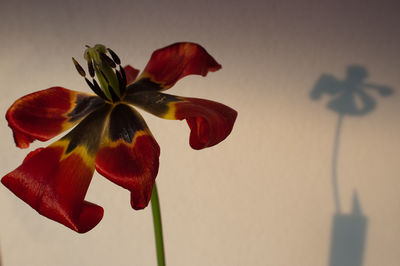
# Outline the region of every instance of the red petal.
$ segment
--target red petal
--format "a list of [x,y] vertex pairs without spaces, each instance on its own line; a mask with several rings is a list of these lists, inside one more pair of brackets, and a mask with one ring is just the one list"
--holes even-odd
[[66,226],[80,233],[86,232],[90,230],[99,223],[103,215],[103,210],[101,207],[83,200],[94,172],[93,166],[86,165],[85,159],[77,153],[72,153],[68,156],[63,158],[65,147],[55,145],[44,149],[38,149],[28,155],[22,165],[12,172],[2,178],[1,182],[17,196],[27,203],[41,214]]
[[207,53],[205,49],[199,45],[194,43],[185,42],[181,43],[176,43],[161,49],[154,51],[150,60],[138,80],[145,79],[149,79],[163,88],[161,89],[167,89],[174,85],[177,81],[185,76],[192,74],[206,76],[209,71],[216,71],[221,68],[221,65],[217,63],[213,57]]
[[142,209],[146,207],[150,201],[153,185],[158,171],[160,150],[158,145],[151,134],[144,121],[139,114],[127,105],[119,104],[113,110],[110,116],[109,128],[102,141],[102,145],[99,150],[96,157],[96,169],[99,173],[115,183],[127,189],[131,192],[131,206],[135,209]]
[[190,98],[185,98],[185,102],[178,102],[175,104],[176,112],[175,117],[181,120],[186,119],[191,130],[190,139],[190,146],[194,149],[200,149],[213,146],[224,140],[231,132],[238,113],[231,108],[220,103],[202,99]]
[[125,100],[142,109],[162,118],[169,119],[186,119],[191,130],[190,139],[190,144],[193,149],[200,149],[215,145],[222,141],[230,134],[237,116],[237,112],[231,108],[223,104],[208,100],[193,98],[187,98],[175,96],[153,91],[143,91],[127,95]]
[[103,104],[104,102],[101,98],[87,94],[69,90],[61,87],[55,87],[36,92],[25,96],[17,100],[8,110],[6,116],[10,127],[13,131],[14,139],[17,146],[21,148],[27,148],[31,142],[36,139],[45,141],[50,139],[73,126],[83,118]]
[[95,155],[98,148],[105,119],[111,108],[107,105],[92,113],[87,117],[67,135],[47,148],[40,148],[28,154],[21,166],[2,178],[1,182],[16,195],[27,203],[41,214],[66,226],[80,233],[86,232],[90,230],[99,223],[103,215],[103,210],[100,206],[84,201],[94,170],[94,165]]
[[139,74],[139,70],[136,69],[129,65],[128,65],[124,67],[124,69],[126,76],[127,81],[126,84],[128,85],[132,83],[136,80],[137,75]]

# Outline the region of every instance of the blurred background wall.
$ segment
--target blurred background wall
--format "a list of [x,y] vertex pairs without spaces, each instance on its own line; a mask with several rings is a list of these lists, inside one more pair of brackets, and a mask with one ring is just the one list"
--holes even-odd
[[[211,99],[233,107],[239,114],[233,133],[220,145],[201,151],[192,150],[188,144],[188,129],[185,122],[163,120],[143,114],[161,147],[160,169],[157,179],[162,208],[167,265],[245,265],[354,266],[397,265],[400,260],[400,138],[400,39],[399,2],[395,1],[190,1],[17,1],[1,0],[0,5],[0,82],[1,86],[0,111],[3,115],[16,99],[31,92],[57,85],[76,90],[89,91],[83,80],[76,72],[71,61],[72,56],[83,62],[82,54],[85,44],[103,43],[117,52],[124,62],[142,70],[154,50],[178,41],[192,41],[203,45],[223,66],[221,70],[206,77],[190,76],[177,83],[168,93],[179,95]],[[96,173],[86,198],[104,207],[105,215],[101,223],[87,234],[80,235],[39,215],[5,188],[0,185],[0,260],[3,266],[32,265],[156,265],[151,210],[135,211],[130,208],[128,193]],[[29,151],[15,148],[6,120],[0,121],[0,176],[4,175],[18,167]],[[50,143],[33,143],[30,150]]]

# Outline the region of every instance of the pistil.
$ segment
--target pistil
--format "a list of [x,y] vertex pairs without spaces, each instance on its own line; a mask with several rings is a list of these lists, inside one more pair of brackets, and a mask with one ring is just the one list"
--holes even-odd
[[[84,57],[87,62],[89,73],[92,78],[92,82],[86,78],[86,73],[76,60],[73,58],[74,64],[79,74],[85,78],[85,80],[91,89],[99,96],[107,100],[114,102],[118,102],[123,94],[124,94],[126,85],[126,76],[124,71],[120,64],[120,59],[112,50],[100,44],[96,44],[94,47],[86,46],[87,48],[84,53]],[[95,75],[97,77],[99,84],[94,80]],[[111,59],[106,53],[108,52],[111,56]],[[117,65],[119,66],[119,70],[116,69]]]

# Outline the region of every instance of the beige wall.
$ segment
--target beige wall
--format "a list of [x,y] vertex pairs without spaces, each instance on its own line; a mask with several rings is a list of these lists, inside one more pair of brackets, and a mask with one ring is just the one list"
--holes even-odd
[[[212,99],[229,105],[239,111],[237,123],[228,139],[216,147],[196,152],[188,146],[188,130],[184,122],[167,121],[144,115],[162,149],[158,182],[164,223],[166,254],[169,265],[205,265],[338,266],[350,259],[355,266],[397,265],[400,260],[399,244],[400,234],[400,125],[400,65],[399,4],[395,1],[373,1],[241,1],[122,1],[117,5],[107,1],[64,1],[60,2],[16,1],[2,1],[0,11],[0,76],[1,84],[0,113],[4,114],[13,101],[30,92],[56,85],[78,90],[90,91],[74,69],[70,57],[80,58],[85,44],[105,43],[119,53],[124,62],[142,69],[153,50],[177,41],[193,41],[202,44],[223,66],[222,70],[207,77],[187,77],[169,91],[173,94]],[[86,198],[104,207],[105,215],[101,223],[89,233],[80,235],[39,215],[0,185],[0,241],[2,266],[38,265],[156,265],[150,208],[136,213],[129,207],[129,194],[96,173]],[[378,104],[363,116],[344,115],[341,126],[337,132],[339,114],[325,107],[331,100],[355,86],[345,82],[347,67],[356,64],[367,70],[370,76],[364,81],[391,88],[393,93],[385,97],[373,89],[364,89]],[[28,151],[15,148],[7,122],[3,118],[0,122],[0,177],[19,166]],[[332,75],[337,93],[333,96],[325,94],[318,100],[312,100],[309,95],[322,74]],[[342,208],[333,225],[335,210],[332,179],[335,175]],[[361,214],[350,213],[355,190],[361,205]],[[352,251],[347,258],[341,253],[340,246]],[[35,143],[31,149],[47,144]]]

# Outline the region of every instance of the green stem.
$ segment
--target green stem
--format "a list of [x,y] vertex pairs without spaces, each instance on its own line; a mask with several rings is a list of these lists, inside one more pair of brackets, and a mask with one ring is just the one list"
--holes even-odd
[[155,235],[156,250],[157,256],[158,266],[165,266],[164,244],[163,243],[162,224],[161,220],[160,207],[158,195],[157,190],[156,183],[154,183],[151,199],[152,212],[153,216],[154,231]]

